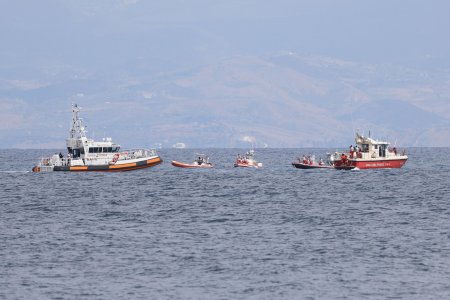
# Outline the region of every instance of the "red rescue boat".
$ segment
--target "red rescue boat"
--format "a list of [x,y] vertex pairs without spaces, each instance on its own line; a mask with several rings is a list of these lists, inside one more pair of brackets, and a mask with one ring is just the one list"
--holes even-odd
[[262,163],[257,162],[254,157],[254,150],[250,150],[244,155],[242,155],[238,154],[235,162],[234,167],[245,167],[256,168],[260,168],[262,167]]
[[389,148],[390,143],[373,139],[372,138],[363,136],[356,132],[355,146],[350,146],[350,151],[341,153],[337,152],[331,156],[331,159],[335,168],[340,169],[356,168],[361,169],[399,168],[403,167],[408,158],[405,151],[399,152],[395,147]]

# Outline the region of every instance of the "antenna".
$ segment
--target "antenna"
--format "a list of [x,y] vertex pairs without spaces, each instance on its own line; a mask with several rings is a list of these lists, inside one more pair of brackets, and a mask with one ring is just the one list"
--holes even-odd
[[357,133],[358,131],[358,130],[355,125],[353,117],[353,113],[351,112],[350,111],[352,125],[352,129],[355,130],[356,130]]

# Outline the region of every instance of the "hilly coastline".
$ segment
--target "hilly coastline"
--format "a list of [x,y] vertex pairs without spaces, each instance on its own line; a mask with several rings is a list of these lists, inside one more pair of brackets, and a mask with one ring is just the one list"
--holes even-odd
[[450,146],[450,72],[427,70],[396,65],[367,64],[342,60],[330,57],[299,54],[287,51],[281,51],[265,56],[235,56],[185,69],[175,69],[170,72],[127,72],[97,73],[69,66],[54,66],[35,73],[31,80],[3,72],[0,82],[1,100],[0,117],[1,143],[3,147],[34,148],[63,147],[70,120],[70,103],[77,103],[84,108],[83,114],[90,134],[96,137],[112,136],[117,142],[128,145],[143,145],[169,147],[177,143],[183,143],[188,147],[247,147],[252,140],[257,147],[325,147],[352,144],[354,131],[371,132],[375,136],[407,146]]

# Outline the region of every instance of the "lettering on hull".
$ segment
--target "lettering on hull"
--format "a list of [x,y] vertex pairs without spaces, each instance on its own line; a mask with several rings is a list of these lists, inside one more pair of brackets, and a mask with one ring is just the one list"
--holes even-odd
[[390,161],[381,161],[375,162],[359,161],[355,161],[354,164],[357,168],[362,169],[381,168],[400,168],[405,164],[406,160],[394,160]]

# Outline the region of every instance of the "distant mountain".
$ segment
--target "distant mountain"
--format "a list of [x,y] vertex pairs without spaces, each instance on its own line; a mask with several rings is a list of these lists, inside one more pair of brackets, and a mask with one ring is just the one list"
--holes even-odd
[[2,148],[18,147],[22,148],[63,147],[70,124],[70,103],[77,103],[84,108],[82,113],[90,134],[98,138],[109,136],[124,146],[157,146],[170,147],[177,143],[183,143],[188,147],[248,147],[253,139],[257,147],[346,147],[353,142],[354,131],[358,129],[381,139],[388,139],[400,146],[450,146],[450,72],[437,69],[415,68],[396,65],[380,65],[346,61],[328,57],[299,54],[284,51],[270,55],[243,55],[211,60],[192,66],[169,69],[164,72],[145,72],[148,62],[138,66],[129,66],[126,73],[119,68],[96,70],[60,64],[9,73],[4,68],[0,74],[0,144]]

